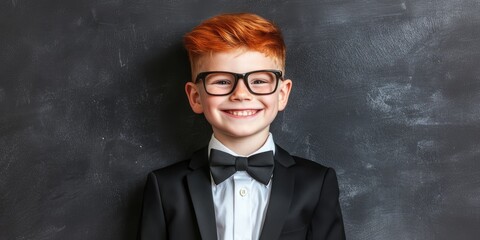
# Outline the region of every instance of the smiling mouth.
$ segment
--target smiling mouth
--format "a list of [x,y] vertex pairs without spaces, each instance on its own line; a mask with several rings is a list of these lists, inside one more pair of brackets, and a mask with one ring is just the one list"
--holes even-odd
[[258,110],[227,110],[226,112],[232,115],[242,117],[255,115],[255,114],[260,111]]

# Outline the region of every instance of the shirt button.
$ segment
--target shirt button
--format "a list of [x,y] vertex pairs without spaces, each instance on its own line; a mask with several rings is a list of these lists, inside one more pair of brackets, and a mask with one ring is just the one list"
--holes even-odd
[[243,188],[241,188],[239,192],[239,193],[241,197],[245,197],[247,194],[247,189]]

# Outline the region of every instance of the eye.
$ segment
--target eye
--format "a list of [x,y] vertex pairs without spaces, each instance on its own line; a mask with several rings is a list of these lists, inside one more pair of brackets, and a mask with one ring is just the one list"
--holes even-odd
[[273,73],[269,72],[257,72],[250,74],[248,78],[249,78],[249,84],[252,85],[258,85],[271,84],[275,82],[275,76]]
[[258,79],[253,79],[249,82],[252,84],[266,84],[270,82],[271,81],[269,81],[265,79],[260,79],[256,78]]
[[232,84],[230,80],[224,79],[225,80],[218,79],[220,80],[215,80],[211,82],[210,83],[210,84],[217,85],[228,85]]
[[216,73],[211,73],[208,75],[207,76],[205,80],[208,85],[223,86],[229,86],[233,84],[234,84],[235,78],[231,74],[227,73],[218,73],[214,72]]

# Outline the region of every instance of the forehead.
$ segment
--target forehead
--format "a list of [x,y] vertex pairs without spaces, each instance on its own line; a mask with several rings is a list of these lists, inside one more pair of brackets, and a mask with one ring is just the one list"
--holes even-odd
[[192,72],[197,73],[207,71],[226,71],[239,72],[239,73],[258,70],[265,69],[272,69],[283,70],[278,60],[272,57],[268,56],[261,52],[243,49],[234,49],[236,50],[221,52],[215,52],[199,56],[192,64]]

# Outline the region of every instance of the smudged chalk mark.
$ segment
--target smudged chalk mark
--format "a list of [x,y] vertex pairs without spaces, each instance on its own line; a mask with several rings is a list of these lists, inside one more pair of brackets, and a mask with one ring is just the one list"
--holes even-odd
[[91,9],[91,12],[94,22],[98,22],[96,10],[95,9]]
[[77,26],[81,26],[83,22],[83,18],[81,17],[77,19],[76,24]]
[[390,101],[398,102],[398,101],[403,99],[403,96],[410,92],[411,87],[411,83],[404,86],[396,84],[387,84],[386,86],[380,87],[375,89],[371,92],[367,94],[369,104],[372,108],[382,112],[387,113],[391,112],[395,108],[392,108]]
[[137,33],[135,28],[135,24],[131,24],[131,28],[133,35],[133,37],[136,41],[137,37]]
[[0,162],[3,163],[6,161],[6,165],[5,163],[0,170],[0,182],[3,182],[3,177],[7,175],[9,171],[10,165],[16,160],[15,155],[17,154],[14,154],[18,151],[17,144],[15,144],[11,146],[2,147],[4,148],[0,150]]
[[311,141],[311,134],[307,134],[305,138],[304,145],[305,143],[306,148],[306,152],[307,156],[311,159],[316,159],[315,156],[314,152],[311,149],[312,146]]
[[125,64],[122,60],[121,50],[119,48],[118,54],[120,67],[122,68],[126,66],[126,62]]

